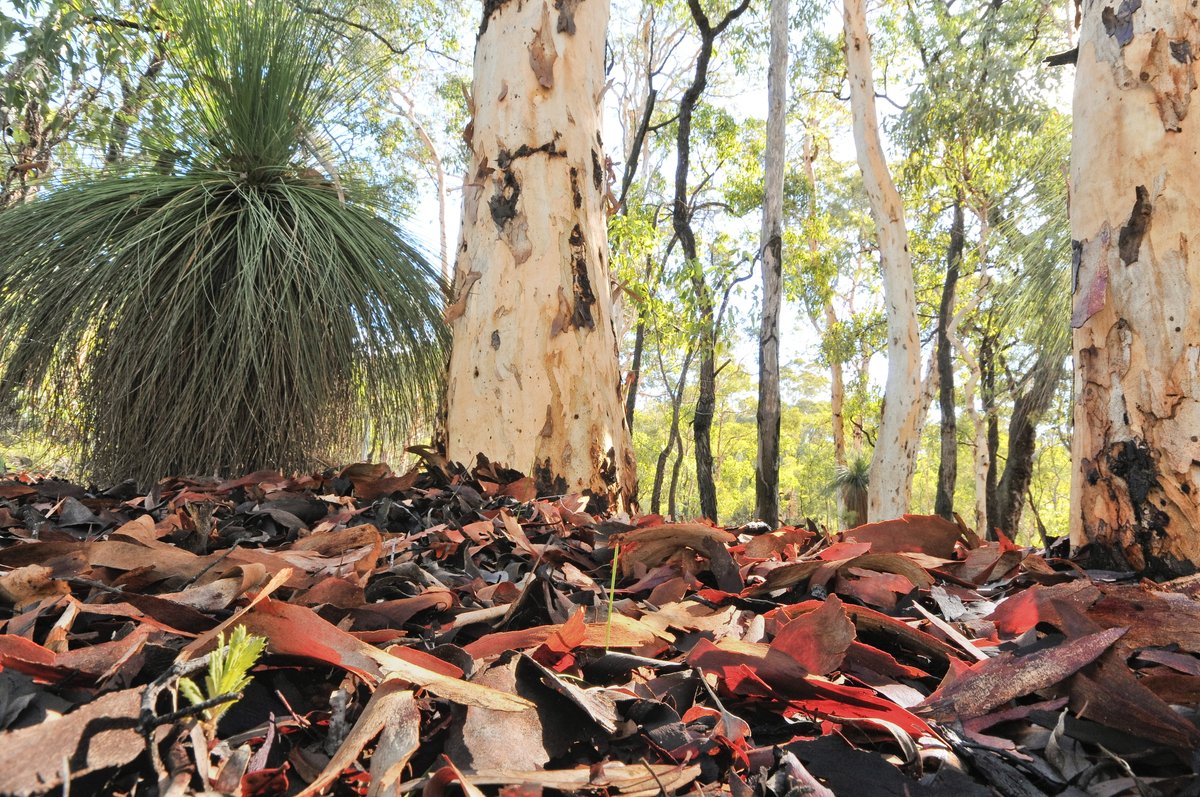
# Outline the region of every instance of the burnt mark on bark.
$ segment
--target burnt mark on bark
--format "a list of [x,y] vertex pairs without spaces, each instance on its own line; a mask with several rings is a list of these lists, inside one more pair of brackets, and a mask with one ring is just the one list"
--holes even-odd
[[770,251],[773,262],[777,264],[782,263],[782,242],[781,235],[777,233],[772,235],[767,244],[766,248]]
[[[489,208],[493,219],[499,230],[503,230],[508,222],[517,216],[517,206],[521,191],[519,182],[511,167],[516,160],[528,157],[538,153],[543,153],[550,157],[565,157],[566,153],[558,149],[557,140],[552,140],[536,147],[524,144],[512,153],[502,148],[496,157],[496,168],[504,172],[504,176],[494,195],[489,201]],[[495,170],[488,168],[489,173]]]
[[1144,236],[1150,225],[1151,215],[1153,209],[1149,201],[1149,194],[1146,186],[1137,186],[1135,201],[1130,218],[1126,225],[1121,228],[1118,241],[1119,253],[1122,260],[1126,266],[1138,261],[1140,248]]
[[494,350],[498,350],[501,345],[501,337],[498,330],[493,330],[491,337],[491,346]]
[[576,33],[575,13],[582,0],[555,0],[554,7],[559,12],[556,27],[557,32],[572,35]]
[[[1156,509],[1148,504],[1148,499],[1151,492],[1159,487],[1157,470],[1151,451],[1144,441],[1134,440],[1126,440],[1114,445],[1108,456],[1108,470],[1125,482],[1135,519],[1138,523],[1142,523],[1144,518],[1150,519],[1146,509]],[[1165,523],[1160,523],[1158,530],[1165,528]]]
[[590,281],[586,252],[586,242],[580,225],[576,224],[572,229],[569,239],[571,254],[572,276],[574,305],[572,309],[571,324],[576,328],[594,328],[595,324],[591,309],[596,300]]
[[1181,40],[1171,41],[1169,45],[1172,58],[1180,64],[1190,64],[1192,60],[1192,56],[1190,46],[1190,42],[1185,39]]
[[505,5],[510,0],[484,0],[483,7],[483,12],[479,34],[481,37],[486,31],[491,17],[494,13]]
[[512,152],[502,149],[497,156],[497,166],[502,169],[507,169],[516,160],[528,157],[538,153],[543,153],[551,157],[566,157],[566,151],[558,149],[557,138],[535,147],[523,144]]
[[603,168],[599,154],[594,148],[591,152],[592,162],[592,178],[595,190],[600,191],[603,185]]
[[535,462],[532,475],[534,480],[536,492],[539,497],[554,496],[561,496],[568,493],[568,484],[565,478],[554,472],[550,457]]
[[1101,19],[1107,35],[1114,37],[1121,47],[1128,45],[1133,39],[1133,14],[1142,7],[1142,0],[1123,0],[1115,12],[1111,6],[1107,6],[1102,10]]
[[1080,267],[1082,262],[1083,242],[1078,240],[1071,240],[1071,254],[1072,296],[1076,292],[1078,288]]
[[507,223],[517,215],[517,206],[521,192],[519,183],[514,173],[503,166],[504,172],[504,178],[496,188],[496,192],[489,201],[489,209],[494,222],[499,230],[503,230]]
[[569,174],[573,203],[574,207],[579,210],[582,206],[582,196],[578,182],[578,169],[575,167],[570,167]]
[[615,505],[619,490],[618,464],[615,448],[610,447],[606,456],[601,456],[598,450],[593,447],[592,456],[596,463],[597,474],[604,485],[604,491],[584,490],[583,494],[589,498],[584,511],[590,514],[607,514]]

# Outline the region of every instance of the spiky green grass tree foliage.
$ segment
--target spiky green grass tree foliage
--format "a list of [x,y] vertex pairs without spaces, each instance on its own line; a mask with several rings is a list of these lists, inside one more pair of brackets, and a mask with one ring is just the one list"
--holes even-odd
[[845,510],[845,517],[841,519],[847,528],[853,528],[866,522],[867,516],[867,504],[871,458],[861,452],[854,455],[848,464],[836,466],[835,475],[826,488],[831,493],[836,492],[840,493]]
[[80,465],[98,480],[133,477],[145,482],[174,473],[229,473],[264,467],[310,467],[316,457],[351,456],[370,418],[375,434],[401,436],[435,404],[446,339],[437,273],[399,230],[334,173],[323,129],[352,103],[362,84],[363,59],[350,38],[297,11],[287,0],[238,0],[228,3],[180,0],[178,24],[185,50],[174,142],[157,150],[183,153],[169,169],[151,155],[144,168],[61,186],[36,202],[0,213],[0,381],[8,407],[28,413],[78,444]]

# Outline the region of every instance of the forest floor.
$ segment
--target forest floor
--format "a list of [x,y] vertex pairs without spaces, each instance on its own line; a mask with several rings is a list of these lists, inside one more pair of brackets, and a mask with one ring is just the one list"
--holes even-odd
[[[840,795],[1200,795],[1200,577],[1155,585],[1122,573],[1090,571],[1053,554],[982,539],[964,525],[917,515],[833,534],[814,528],[716,528],[703,524],[589,516],[578,497],[536,498],[530,478],[484,463],[472,471],[429,457],[418,469],[400,476],[372,464],[297,479],[261,471],[232,481],[166,480],[147,495],[128,483],[103,491],[27,473],[0,476],[0,794],[189,795],[401,794],[530,797],[546,792],[650,797],[673,794],[785,797]],[[253,637],[265,638],[265,651],[241,681],[235,659],[254,660]],[[250,642],[229,642],[238,626],[252,634]],[[236,701],[221,716],[216,704],[236,692]]]

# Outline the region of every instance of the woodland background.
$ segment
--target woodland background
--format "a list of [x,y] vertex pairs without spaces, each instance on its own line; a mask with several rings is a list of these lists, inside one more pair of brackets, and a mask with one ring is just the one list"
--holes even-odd
[[[958,478],[942,482],[943,498],[973,526],[1002,526],[1029,542],[1066,533],[1070,477],[1069,236],[1065,217],[1071,68],[1045,63],[1074,44],[1075,8],[1025,0],[887,1],[871,7],[874,70],[891,165],[906,204],[921,327],[923,370],[957,386],[950,394],[927,393],[928,410],[913,490],[912,512],[932,512],[938,499],[940,464],[956,457]],[[741,524],[754,516],[756,342],[762,302],[758,275],[766,108],[767,8],[754,3],[720,34],[688,139],[693,164],[689,200],[699,247],[694,267],[682,257],[670,220],[679,104],[695,70],[699,41],[687,3],[617,1],[609,24],[604,138],[610,209],[609,232],[622,361],[643,509],[685,519],[700,515],[689,426],[697,413],[697,341],[710,334],[716,341],[716,400],[711,437],[720,522]],[[886,331],[875,237],[851,136],[838,6],[798,1],[790,10],[782,338],[781,521],[840,525],[837,485],[861,482],[877,438]],[[142,156],[139,136],[170,127],[184,71],[175,61],[168,6],[152,3],[57,1],[0,5],[5,132],[2,208],[91,171],[116,170]],[[474,2],[372,2],[302,10],[331,26],[365,36],[371,62],[387,64],[373,86],[327,126],[342,155],[341,174],[374,186],[376,204],[414,231],[449,278],[466,163],[471,54],[480,10]],[[71,470],[71,451],[14,417],[0,451],[9,466],[36,463]],[[371,433],[368,422],[359,455],[402,467],[404,443]],[[695,298],[698,277],[717,300],[710,313]],[[1031,469],[1027,488],[1014,471]]]

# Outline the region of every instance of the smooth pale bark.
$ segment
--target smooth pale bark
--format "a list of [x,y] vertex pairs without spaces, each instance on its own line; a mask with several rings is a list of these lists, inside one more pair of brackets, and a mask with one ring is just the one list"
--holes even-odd
[[544,494],[587,493],[594,507],[627,508],[636,494],[635,463],[625,422],[609,285],[604,162],[599,133],[600,102],[604,89],[604,46],[609,7],[607,0],[583,0],[558,7],[548,0],[488,3],[476,50],[472,104],[473,120],[468,135],[473,150],[465,182],[461,242],[458,250],[455,299],[446,312],[454,330],[447,398],[447,452],[453,460],[471,461],[478,453],[530,473]]
[[768,107],[764,167],[764,197],[760,246],[763,289],[762,314],[759,337],[759,389],[757,415],[756,496],[756,516],[773,528],[779,525],[779,480],[781,405],[779,360],[780,336],[779,319],[782,301],[782,228],[784,171],[785,167],[788,40],[788,0],[770,0],[770,45],[768,79]]
[[1188,112],[1197,84],[1194,57],[1200,50],[1200,22],[1192,3],[1181,0],[1149,0],[1130,12],[1114,12],[1096,1],[1084,7],[1074,101],[1074,135],[1071,162],[1071,220],[1075,274],[1073,311],[1076,403],[1074,420],[1071,543],[1094,543],[1112,564],[1163,577],[1194,572],[1200,561],[1200,193],[1196,189],[1200,128]]
[[957,453],[958,445],[952,345],[948,333],[953,318],[956,290],[965,242],[963,199],[960,193],[953,204],[952,219],[946,260],[947,266],[939,308],[935,358],[939,376],[940,440],[940,453],[937,486],[934,509],[935,513],[948,519],[953,519],[955,490],[957,481]]
[[918,452],[923,411],[920,348],[915,300],[915,290],[902,202],[887,165],[880,138],[875,102],[870,42],[867,29],[864,0],[844,0],[845,45],[856,151],[877,232],[883,276],[884,297],[888,322],[887,369],[883,411],[871,465],[867,518],[872,521],[900,516],[909,510],[912,478]]

